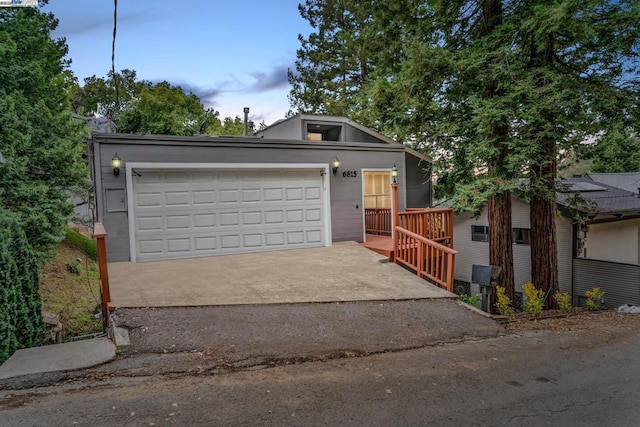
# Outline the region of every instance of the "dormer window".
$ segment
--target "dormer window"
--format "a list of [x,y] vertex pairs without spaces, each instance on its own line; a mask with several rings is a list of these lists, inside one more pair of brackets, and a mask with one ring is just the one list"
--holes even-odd
[[307,140],[312,141],[343,141],[344,139],[342,135],[342,125],[333,123],[307,123],[306,128],[306,136]]
[[311,131],[307,132],[307,140],[312,141],[320,141],[324,140],[322,132],[314,132]]

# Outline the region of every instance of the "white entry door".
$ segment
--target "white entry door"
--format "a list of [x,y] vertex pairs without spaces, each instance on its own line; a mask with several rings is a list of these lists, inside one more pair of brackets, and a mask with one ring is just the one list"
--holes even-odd
[[182,258],[305,247],[322,246],[326,245],[326,212],[322,174],[316,169],[258,170],[204,169],[136,169],[136,173],[132,175],[133,193],[133,229],[130,235],[135,239],[135,261],[145,261]]

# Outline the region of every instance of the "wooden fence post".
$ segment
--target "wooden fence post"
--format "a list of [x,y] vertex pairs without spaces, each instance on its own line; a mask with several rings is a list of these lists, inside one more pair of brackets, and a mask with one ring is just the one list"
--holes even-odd
[[398,249],[398,237],[395,228],[398,224],[399,213],[398,210],[398,184],[391,184],[391,198],[392,206],[391,231],[393,239],[393,249],[390,255],[390,261],[394,262],[395,258],[395,253]]
[[101,297],[102,313],[103,329],[106,330],[109,323],[109,309],[111,300],[107,264],[107,257],[105,240],[107,235],[106,230],[102,223],[94,223],[94,236],[96,240],[98,258],[99,274]]

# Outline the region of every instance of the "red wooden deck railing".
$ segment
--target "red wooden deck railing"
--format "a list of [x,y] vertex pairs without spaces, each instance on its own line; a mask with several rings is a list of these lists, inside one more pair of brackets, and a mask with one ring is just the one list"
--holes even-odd
[[453,285],[454,263],[456,251],[449,247],[424,237],[397,225],[394,235],[394,252],[395,262],[406,266],[414,270],[419,277],[425,278],[453,293]]
[[110,305],[111,303],[109,281],[107,265],[107,256],[105,239],[107,235],[106,230],[102,223],[94,223],[94,236],[96,240],[98,260],[99,274],[101,297],[103,326],[106,330],[109,324]]
[[392,213],[391,209],[369,208],[365,208],[365,228],[367,233],[384,234],[391,234],[391,225]]
[[453,291],[455,256],[458,252],[453,249],[453,210],[448,208],[444,209],[410,209],[405,212],[397,213],[395,220],[394,235],[394,252],[393,256],[396,263],[404,265],[414,270],[418,276],[425,278],[446,289],[451,292]]
[[396,225],[421,236],[444,245],[453,249],[453,209],[449,208],[436,208],[420,209],[410,208],[405,212],[398,213],[398,220]]

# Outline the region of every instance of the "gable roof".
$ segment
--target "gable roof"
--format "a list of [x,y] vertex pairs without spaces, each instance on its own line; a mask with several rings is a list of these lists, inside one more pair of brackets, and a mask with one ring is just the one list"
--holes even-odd
[[[557,203],[565,207],[575,209],[592,215],[601,214],[626,214],[630,213],[635,215],[640,214],[640,198],[635,193],[599,181],[595,181],[590,175],[584,177],[563,179],[557,181]],[[576,199],[583,199],[576,205]]]
[[587,176],[591,178],[595,181],[632,192],[637,193],[640,191],[640,172],[629,172],[627,173],[589,173]]
[[398,144],[404,146],[406,152],[420,159],[431,163],[432,159],[428,156],[372,129],[343,116],[316,115],[312,114],[296,114],[296,115],[277,121],[260,131],[256,132],[256,136],[264,132],[283,126],[293,121],[305,121],[322,122],[327,124],[334,123],[346,124],[387,144]]

